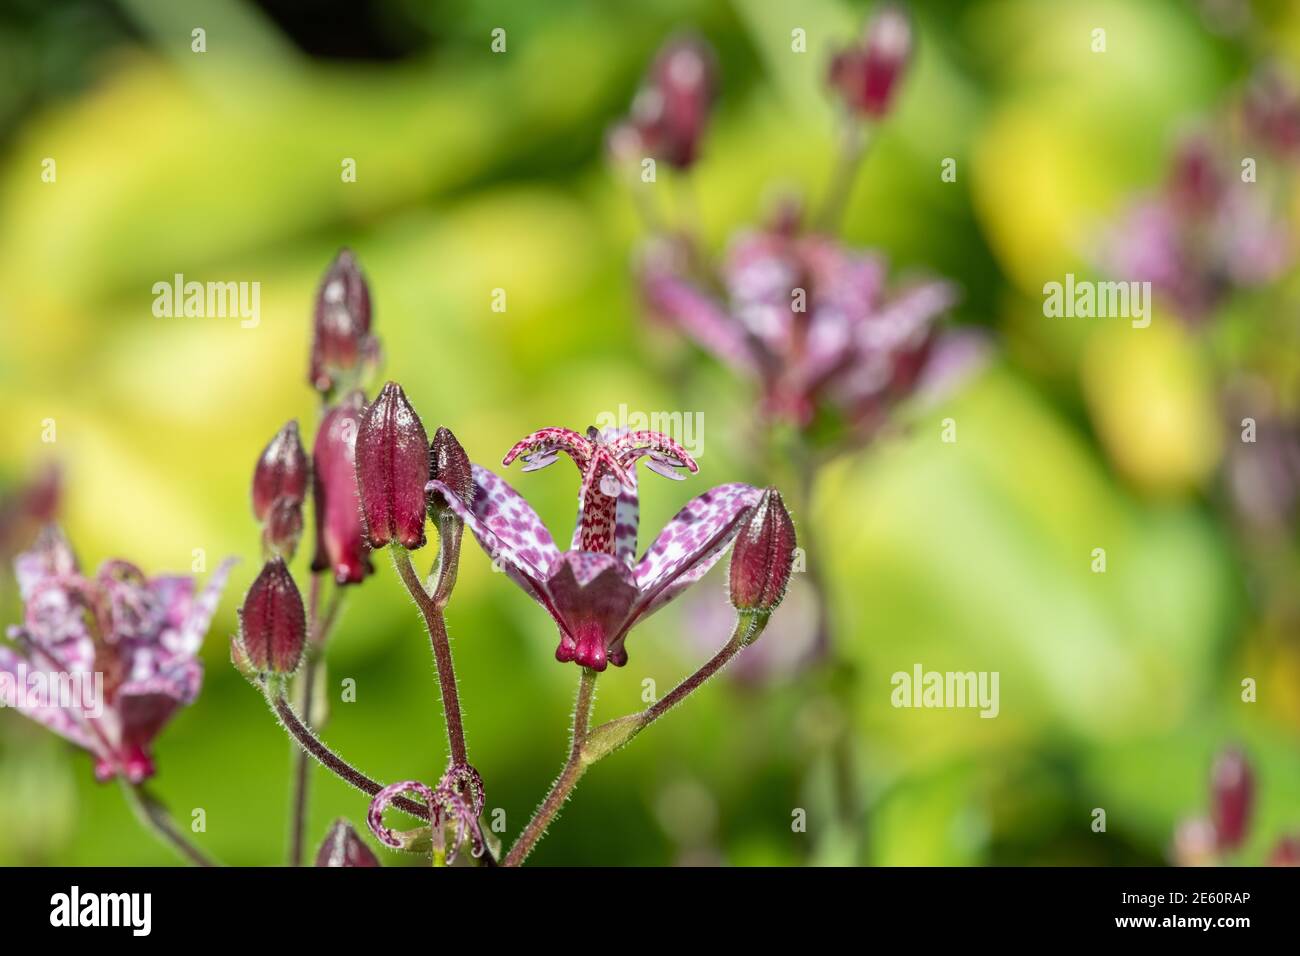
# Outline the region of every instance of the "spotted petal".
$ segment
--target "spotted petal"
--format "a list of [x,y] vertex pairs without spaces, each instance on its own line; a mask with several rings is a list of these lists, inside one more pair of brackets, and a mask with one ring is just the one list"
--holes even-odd
[[734,483],[716,487],[689,501],[665,527],[633,570],[642,595],[634,615],[638,618],[652,613],[701,577],[714,565],[738,531],[745,511],[756,503],[762,495],[761,490],[742,483]]
[[532,507],[509,484],[489,470],[478,465],[472,465],[474,487],[472,503],[469,508],[441,481],[430,481],[426,489],[441,492],[454,512],[463,520],[491,560],[500,562],[507,573],[530,594],[541,600],[541,587],[559,553],[552,537]]
[[[80,717],[77,708],[63,708],[47,698],[41,701],[34,700],[26,691],[32,686],[27,682],[30,675],[43,674],[45,688],[58,687],[58,675],[42,667],[32,666],[9,647],[0,647],[0,699],[7,707],[11,700],[19,712],[85,749],[95,752],[97,742]],[[82,693],[90,691],[88,686]]]

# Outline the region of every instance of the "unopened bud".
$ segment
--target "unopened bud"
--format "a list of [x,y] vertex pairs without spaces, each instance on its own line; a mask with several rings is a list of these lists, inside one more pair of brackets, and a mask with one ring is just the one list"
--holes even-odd
[[296,670],[301,659],[306,639],[306,618],[303,600],[295,582],[282,559],[276,557],[266,563],[247,594],[240,612],[242,649],[249,665],[257,672],[291,673]]
[[730,600],[736,610],[769,613],[778,606],[784,596],[792,572],[796,539],[794,525],[778,491],[769,487],[751,510],[735,542],[730,565]]
[[399,385],[390,381],[362,414],[356,445],[356,471],[368,542],[373,550],[395,542],[408,549],[417,549],[425,545],[425,487],[429,479],[429,446],[424,426]]
[[370,334],[371,322],[371,305],[368,285],[353,253],[345,248],[340,251],[322,279],[316,298],[308,384],[327,395],[341,384],[355,383],[364,366],[376,362],[378,355],[378,344]]
[[678,37],[667,42],[658,54],[632,106],[629,127],[617,134],[620,140],[613,144],[627,150],[633,143],[678,169],[688,168],[695,162],[708,121],[716,86],[716,70],[714,52],[703,40],[695,37]]
[[1212,772],[1212,790],[1211,813],[1220,849],[1234,849],[1241,845],[1246,836],[1253,804],[1254,792],[1253,772],[1240,749],[1230,748],[1221,753],[1216,760]]
[[300,504],[305,500],[310,475],[308,460],[300,438],[297,420],[292,420],[285,424],[268,443],[257,462],[253,476],[252,489],[253,512],[258,521],[265,521],[274,502],[283,496]]
[[885,7],[868,23],[863,41],[857,46],[844,51],[834,57],[829,74],[829,83],[840,95],[851,111],[875,119],[883,117],[889,110],[900,80],[908,65],[913,51],[912,25],[907,14],[897,7],[890,5]]
[[[473,484],[472,467],[469,457],[452,432],[447,427],[439,427],[429,447],[429,477],[446,485],[468,506],[473,503]],[[443,495],[436,491],[428,491],[426,502],[430,516],[434,521],[447,506]]]
[[317,853],[315,867],[379,867],[381,863],[346,819],[338,819],[333,825]]
[[286,562],[291,560],[295,553],[303,530],[302,503],[287,496],[281,496],[274,501],[267,515],[263,530],[263,544],[265,556],[281,556]]
[[354,392],[325,414],[317,434],[313,451],[313,470],[316,535],[316,550],[311,567],[313,571],[331,570],[338,585],[359,583],[372,571],[362,525],[355,461],[355,445],[364,399],[360,392]]

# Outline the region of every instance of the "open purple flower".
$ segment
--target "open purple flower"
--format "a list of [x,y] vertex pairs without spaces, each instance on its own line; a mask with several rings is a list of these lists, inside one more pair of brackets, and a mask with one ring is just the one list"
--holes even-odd
[[1281,276],[1293,261],[1292,241],[1286,222],[1273,215],[1252,185],[1240,183],[1207,138],[1193,136],[1178,148],[1165,186],[1157,193],[1137,198],[1106,237],[1096,259],[1107,272],[1119,279],[1148,282],[1186,322],[1197,324],[1222,303],[1233,290],[1269,283]]
[[708,571],[737,534],[747,513],[763,494],[760,489],[738,483],[719,486],[691,500],[668,524],[640,559],[636,561],[639,503],[635,466],[642,458],[655,473],[680,480],[680,469],[698,470],[687,451],[663,435],[650,431],[600,432],[591,427],[585,436],[565,428],[548,428],[535,432],[514,446],[504,458],[506,466],[522,455],[526,472],[546,467],[564,451],[580,471],[579,518],[568,550],[561,552],[533,508],[499,476],[477,465],[473,466],[474,495],[468,507],[440,481],[430,481],[428,490],[440,492],[494,562],[551,614],[561,633],[556,659],[603,671],[609,662],[619,666],[626,664],[625,638],[635,624],[673,599]]
[[83,576],[68,543],[56,528],[49,526],[32,549],[16,558],[15,569],[24,607],[24,623],[7,631],[17,647],[0,647],[0,687],[8,683],[14,695],[16,709],[90,752],[96,758],[95,775],[102,781],[121,775],[134,784],[149,778],[154,771],[151,749],[154,739],[180,708],[194,701],[202,681],[202,668],[197,655],[233,561],[222,562],[203,591],[196,593],[195,579],[183,576],[146,577],[140,569],[123,560],[106,561],[94,577]]
[[718,279],[727,294],[724,302],[690,274],[678,247],[663,246],[642,265],[642,288],[651,310],[680,328],[717,357],[761,384],[767,414],[807,427],[819,410],[834,409],[859,433],[869,434],[879,427],[889,406],[912,390],[937,352],[936,320],[956,302],[956,289],[947,281],[925,280],[886,294],[886,265],[880,256],[847,248],[831,237],[800,231],[787,213],[765,230],[742,234],[732,246]]

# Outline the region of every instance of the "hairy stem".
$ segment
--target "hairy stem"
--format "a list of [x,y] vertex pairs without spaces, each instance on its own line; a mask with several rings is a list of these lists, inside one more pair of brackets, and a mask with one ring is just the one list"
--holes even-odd
[[165,807],[142,786],[122,781],[122,788],[127,800],[141,823],[163,842],[169,845],[195,866],[212,867],[215,863],[187,839],[177,827]]
[[731,661],[740,650],[755,639],[766,624],[766,617],[742,614],[738,616],[732,635],[725,646],[695,672],[685,679],[666,695],[642,712],[638,731],[661,717],[705,683]]
[[582,757],[582,749],[586,739],[594,701],[594,689],[598,672],[583,667],[577,692],[572,724],[572,736],[569,756],[560,774],[540,806],[504,859],[503,864],[508,867],[520,867],[568,798],[587,766]]
[[[320,611],[320,604],[323,573],[313,573],[310,590],[308,628],[309,639],[301,683],[303,692],[301,720],[305,726],[312,726],[317,677],[324,644],[335,622],[342,603],[343,589],[336,586],[323,617]],[[308,753],[300,748],[294,748],[293,791],[291,801],[290,843],[288,861],[290,866],[301,866],[304,858],[310,779],[310,763]]]
[[467,765],[466,748],[456,680],[443,611],[450,592],[450,581],[454,580],[458,539],[453,546],[449,541],[452,535],[445,533],[441,537],[438,581],[431,596],[426,589],[413,565],[409,551],[393,546],[392,551],[393,561],[402,580],[416,602],[424,618],[431,642],[439,681],[451,755],[452,765]]
[[[336,754],[303,723],[285,697],[282,688],[264,687],[268,703],[288,733],[296,740],[303,750],[345,782],[372,797],[385,787],[381,784],[350,765]],[[399,796],[392,801],[393,805],[419,819],[426,821],[430,820],[430,808],[408,798]]]

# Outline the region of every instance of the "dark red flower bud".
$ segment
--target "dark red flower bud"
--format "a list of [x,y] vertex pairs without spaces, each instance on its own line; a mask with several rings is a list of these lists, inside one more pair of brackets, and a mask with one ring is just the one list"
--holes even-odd
[[886,6],[868,23],[862,43],[833,57],[828,82],[840,94],[848,108],[857,113],[875,119],[881,118],[888,112],[902,76],[911,58],[913,47],[912,25],[906,13],[896,6]]
[[254,670],[261,672],[269,671],[279,674],[290,674],[298,668],[306,641],[306,617],[302,597],[293,578],[282,559],[277,557],[267,562],[246,595],[240,614],[243,655]]
[[264,449],[255,467],[252,485],[253,512],[258,521],[265,521],[275,500],[284,497],[299,504],[305,501],[310,473],[308,459],[300,439],[297,421],[292,419],[280,429]]
[[1215,762],[1212,772],[1211,814],[1220,849],[1234,849],[1241,845],[1245,838],[1249,824],[1254,795],[1253,773],[1244,755],[1239,749],[1229,748],[1221,753]]
[[730,600],[737,610],[769,613],[782,601],[792,573],[796,540],[794,525],[778,491],[769,487],[750,512],[736,539],[730,565]]
[[425,486],[429,480],[429,446],[424,426],[399,385],[390,381],[362,414],[356,445],[357,476],[368,541],[373,550],[395,542],[408,549],[417,549],[425,545]]
[[303,530],[303,511],[302,502],[286,496],[281,496],[274,501],[267,516],[263,529],[263,545],[266,556],[278,556],[289,562],[295,553]]
[[380,863],[376,856],[362,840],[347,820],[339,819],[334,823],[319,850],[315,862],[315,867],[381,867]]
[[[439,427],[429,448],[429,463],[430,479],[443,482],[468,506],[472,503],[474,491],[471,462],[467,454],[452,432],[447,427]],[[441,494],[436,492],[429,492],[426,503],[431,517],[436,520],[438,514],[446,505]]]
[[372,569],[364,536],[355,464],[355,446],[364,400],[361,392],[353,392],[325,414],[317,434],[313,451],[313,492],[317,539],[312,571],[330,570],[339,584],[359,584]]
[[320,392],[328,394],[341,384],[355,383],[362,366],[374,363],[378,356],[378,344],[370,334],[371,322],[371,306],[368,285],[352,252],[345,248],[340,251],[322,279],[316,298],[309,376],[309,383]]
[[[651,154],[680,169],[688,168],[696,160],[715,94],[716,70],[714,52],[703,40],[695,37],[678,37],[667,42],[658,54],[631,108],[631,128],[639,138],[640,145]],[[625,130],[620,136],[627,140],[628,134]]]

